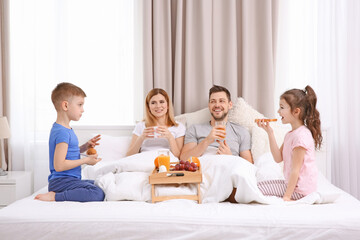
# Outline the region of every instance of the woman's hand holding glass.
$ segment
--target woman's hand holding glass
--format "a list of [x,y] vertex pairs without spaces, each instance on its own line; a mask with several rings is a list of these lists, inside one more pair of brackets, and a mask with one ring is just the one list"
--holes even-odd
[[156,126],[154,127],[149,127],[145,128],[142,135],[144,139],[149,138],[167,138],[169,141],[172,136],[173,138],[173,136],[166,126]]
[[156,127],[152,127],[154,126],[145,128],[142,134],[143,139],[151,138],[155,138],[156,136]]
[[160,135],[157,137],[161,138],[165,138],[169,140],[171,140],[169,139],[173,137],[173,136],[166,126],[158,126],[157,131],[157,133]]

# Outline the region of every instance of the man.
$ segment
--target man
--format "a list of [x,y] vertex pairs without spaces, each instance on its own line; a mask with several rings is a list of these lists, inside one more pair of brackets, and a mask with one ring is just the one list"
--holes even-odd
[[[251,140],[249,132],[243,127],[237,124],[228,121],[228,112],[232,107],[230,92],[225,87],[214,85],[209,91],[209,100],[208,107],[211,114],[211,119],[208,123],[200,124],[194,124],[187,129],[184,142],[184,146],[179,159],[185,160],[192,156],[198,157],[203,155],[206,152],[216,152],[216,154],[225,155],[223,154],[239,156],[245,159],[251,163],[253,163],[253,159],[250,150]],[[236,203],[235,196],[236,192],[236,188],[234,188],[228,199],[224,200],[232,203]],[[217,125],[216,122],[223,122],[223,125],[226,125],[226,130]]]
[[[211,119],[208,123],[200,124],[195,124],[189,127],[186,133],[183,147],[180,159],[185,160],[192,156],[198,157],[203,155],[206,152],[215,152],[221,155],[225,154],[239,156],[245,159],[251,163],[253,163],[252,156],[250,150],[250,134],[245,128],[237,124],[228,121],[228,112],[232,107],[230,92],[225,87],[214,85],[209,91],[209,101],[208,105],[211,115]],[[220,126],[215,126],[215,122],[223,122],[226,127],[226,131]]]

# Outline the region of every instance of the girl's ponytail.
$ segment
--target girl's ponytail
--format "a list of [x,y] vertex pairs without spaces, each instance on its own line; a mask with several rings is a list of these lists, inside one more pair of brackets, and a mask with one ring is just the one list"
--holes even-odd
[[321,146],[323,138],[322,139],[321,126],[320,115],[317,109],[316,108],[317,101],[317,97],[313,89],[308,85],[305,88],[306,99],[307,105],[305,108],[304,121],[305,124],[311,132],[315,142],[315,147],[319,149]]
[[311,132],[313,138],[315,143],[316,148],[320,149],[322,141],[321,125],[320,118],[320,114],[316,108],[317,98],[315,92],[309,85],[305,87],[305,91],[298,89],[292,89],[285,92],[280,96],[280,99],[284,99],[290,106],[292,111],[296,108],[301,108],[300,118]]

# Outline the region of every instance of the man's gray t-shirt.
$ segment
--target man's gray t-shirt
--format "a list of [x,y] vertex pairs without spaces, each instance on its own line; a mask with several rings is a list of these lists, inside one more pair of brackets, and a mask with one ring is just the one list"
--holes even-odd
[[[227,122],[226,127],[226,136],[225,140],[231,151],[233,155],[238,156],[240,152],[251,149],[251,139],[248,130],[241,126],[235,123]],[[208,136],[211,131],[213,127],[211,125],[209,121],[208,123],[191,125],[187,130],[185,135],[184,144],[191,143],[191,142],[199,144],[202,141]],[[215,141],[208,146],[217,148],[220,144]]]

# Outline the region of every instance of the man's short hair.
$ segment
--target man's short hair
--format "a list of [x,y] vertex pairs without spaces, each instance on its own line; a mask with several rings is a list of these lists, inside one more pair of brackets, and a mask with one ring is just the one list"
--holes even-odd
[[70,97],[77,96],[86,97],[86,95],[84,91],[79,87],[78,87],[71,83],[63,82],[64,83],[59,83],[52,92],[51,97],[51,99],[53,103],[56,110],[59,110],[61,105],[61,102],[64,101],[68,101],[72,98]]
[[209,99],[210,101],[211,94],[219,92],[225,92],[227,96],[229,103],[231,100],[231,95],[229,91],[224,87],[216,85],[212,85],[214,86],[209,90]]

